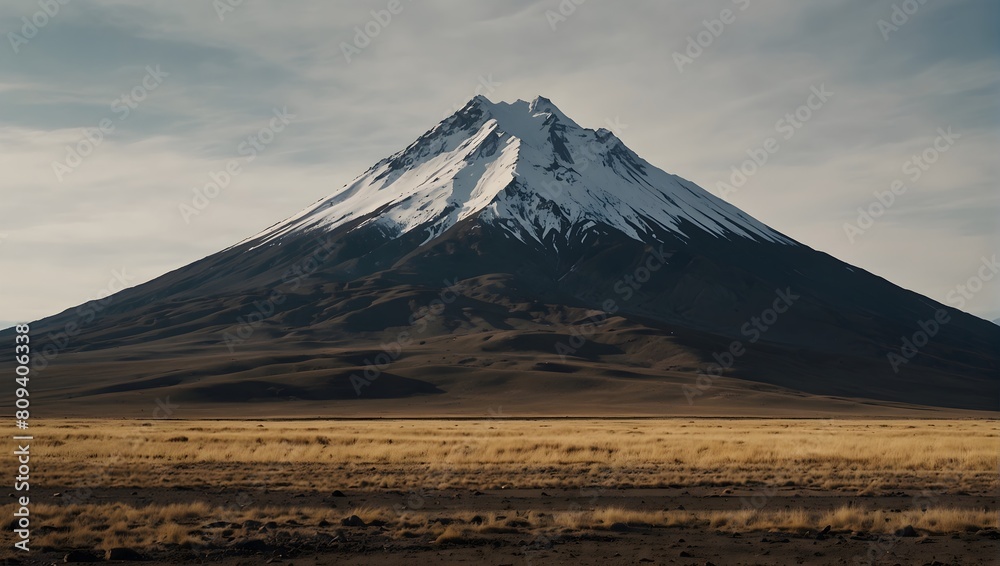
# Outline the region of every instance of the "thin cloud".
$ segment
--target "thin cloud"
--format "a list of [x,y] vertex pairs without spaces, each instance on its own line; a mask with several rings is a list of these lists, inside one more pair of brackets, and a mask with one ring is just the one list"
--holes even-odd
[[[226,247],[333,192],[377,160],[405,146],[455,106],[472,97],[488,76],[494,101],[546,95],[583,126],[602,127],[611,119],[630,125],[620,136],[646,160],[714,191],[756,144],[775,134],[775,122],[801,105],[813,86],[825,85],[836,94],[730,200],[757,218],[807,244],[939,300],[986,254],[995,252],[999,206],[995,191],[1000,82],[1000,5],[984,0],[925,4],[885,40],[877,22],[891,14],[891,2],[749,2],[717,1],[692,3],[582,3],[553,29],[547,13],[560,10],[558,0],[499,3],[409,2],[349,64],[342,49],[386,2],[278,4],[248,0],[220,19],[210,3],[101,1],[68,4],[16,54],[8,51],[0,91],[0,164],[4,169],[0,230],[10,236],[0,247],[0,269],[30,283],[6,285],[0,303],[4,318],[36,319],[80,303],[103,285],[110,270],[128,265],[139,283]],[[186,224],[176,209],[262,125],[275,107],[286,107],[300,117],[204,213]],[[904,160],[927,144],[937,128],[951,126],[964,137],[855,244],[848,241],[841,226],[897,176]],[[104,117],[116,119],[110,104],[141,81],[146,66],[158,64],[170,74],[63,183],[54,176],[50,165]],[[726,8],[737,17],[681,73],[672,57]],[[0,31],[17,31],[38,5],[29,0],[0,4]],[[1000,316],[998,293],[982,293],[966,308],[986,318]]]

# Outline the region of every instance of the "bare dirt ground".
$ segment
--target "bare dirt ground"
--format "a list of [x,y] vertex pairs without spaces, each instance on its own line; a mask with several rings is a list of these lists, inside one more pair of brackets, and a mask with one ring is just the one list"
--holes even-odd
[[[469,564],[493,565],[584,564],[762,564],[1000,564],[1000,501],[996,468],[1000,427],[995,421],[803,420],[506,421],[495,419],[471,424],[446,421],[47,421],[37,428],[37,475],[33,490],[32,553],[13,556],[12,564],[47,564],[92,558],[105,562],[111,549],[147,564],[292,564],[296,565]],[[10,518],[12,504],[1,511]]]
[[[395,536],[390,525],[349,526],[311,522],[285,518],[272,528],[235,522],[217,533],[218,539],[202,547],[141,549],[149,564],[292,564],[299,565],[472,564],[495,565],[566,564],[746,564],[996,564],[1000,551],[1000,532],[991,527],[947,534],[918,532],[915,537],[838,528],[821,535],[824,525],[806,529],[722,530],[699,525],[662,527],[639,523],[552,535],[533,532],[531,528],[512,528],[507,532],[483,533],[457,541],[436,542],[432,533],[411,538]],[[404,508],[416,505],[436,522],[447,523],[470,513],[481,515],[491,513],[517,522],[518,514],[574,512],[582,507],[609,507],[639,510],[738,511],[761,493],[751,489],[617,489],[591,494],[591,490],[492,490],[478,494],[465,490],[439,490],[414,495],[395,491],[345,492],[343,498],[315,492],[274,492],[255,494],[249,506],[261,510],[305,503],[341,510],[345,518],[366,507]],[[900,492],[892,496],[852,498],[842,494],[785,489],[771,494],[758,512],[787,509],[833,510],[849,502],[890,513],[906,511],[920,495]],[[206,492],[169,489],[144,489],[141,495],[119,487],[94,496],[94,503],[124,503],[137,506],[181,503],[195,499],[225,508],[240,500],[222,490]],[[997,496],[970,495],[940,497],[935,504],[948,507],[997,510]],[[69,549],[42,549],[23,564],[46,564],[62,561]],[[203,517],[201,526],[217,523],[216,518]],[[255,546],[246,542],[251,540],[263,541]]]

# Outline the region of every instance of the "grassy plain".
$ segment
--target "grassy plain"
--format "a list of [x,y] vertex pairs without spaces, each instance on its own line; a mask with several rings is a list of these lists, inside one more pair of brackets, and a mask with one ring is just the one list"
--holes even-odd
[[[632,537],[639,532],[654,533],[662,543],[681,532],[688,539],[780,532],[796,540],[838,535],[843,540],[879,540],[909,526],[921,537],[973,537],[987,554],[997,546],[1000,423],[988,420],[590,419],[517,419],[498,417],[480,420],[139,421],[125,420],[50,420],[34,423],[32,502],[37,519],[33,546],[54,555],[78,548],[96,552],[127,546],[164,563],[255,554],[355,556],[373,543],[400,552],[439,552],[443,547],[472,548],[500,544],[520,556],[538,540],[549,541],[539,552],[548,552],[555,544],[584,545],[594,537]],[[906,550],[897,540],[885,553]]]

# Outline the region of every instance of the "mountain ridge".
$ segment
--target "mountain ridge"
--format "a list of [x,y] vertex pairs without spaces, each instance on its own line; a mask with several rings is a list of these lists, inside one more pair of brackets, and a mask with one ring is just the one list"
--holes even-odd
[[[497,397],[523,414],[816,414],[828,407],[844,412],[997,411],[1000,398],[1000,327],[920,295],[791,240],[703,190],[642,160],[608,131],[582,129],[541,96],[531,102],[497,103],[476,99],[333,194],[280,223],[219,252],[104,300],[97,316],[81,318],[86,305],[32,323],[35,369],[45,376],[46,389],[35,393],[43,410],[82,411],[123,404],[139,413],[167,396],[190,408],[231,415],[262,414],[467,414]],[[892,365],[887,357],[942,308],[950,321],[905,364]],[[781,313],[773,305],[780,294],[799,297]],[[361,391],[351,385],[372,372],[380,377]],[[595,143],[587,161],[577,157]]]
[[657,169],[630,150],[611,131],[581,128],[544,97],[510,103],[494,103],[479,95],[461,109],[420,136],[412,145],[381,161],[340,190],[289,219],[245,240],[270,241],[288,232],[318,228],[332,230],[353,219],[377,213],[379,217],[366,220],[359,228],[371,223],[380,226],[395,237],[414,229],[427,230],[426,243],[463,219],[482,213],[518,238],[529,237],[540,244],[550,229],[565,232],[586,223],[607,224],[635,239],[649,243],[653,227],[678,230],[678,219],[684,219],[701,229],[725,237],[731,235],[763,239],[790,244],[794,242],[686,180]]

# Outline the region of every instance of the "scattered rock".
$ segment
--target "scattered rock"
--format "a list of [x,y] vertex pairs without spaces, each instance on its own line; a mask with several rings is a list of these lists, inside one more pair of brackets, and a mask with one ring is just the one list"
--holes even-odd
[[694,556],[685,551],[681,551],[679,555],[681,557],[692,557]]
[[247,520],[241,524],[243,529],[251,530],[258,529],[263,526],[262,522],[254,520]]
[[510,519],[505,523],[507,527],[514,528],[523,528],[530,527],[530,523],[528,521],[520,519]]
[[338,490],[334,490],[332,493],[332,497],[346,497],[344,493],[342,491]]
[[72,563],[95,562],[100,561],[100,558],[96,555],[88,551],[80,550],[73,550],[66,554],[63,559],[63,563]]
[[610,525],[609,530],[616,532],[627,532],[631,530],[629,526],[625,523],[621,522],[615,522]]
[[313,540],[317,541],[321,544],[326,544],[336,542],[336,538],[326,533],[317,533],[313,536]]
[[235,549],[246,552],[266,552],[272,549],[271,548],[266,541],[259,539],[250,539],[248,540],[242,540],[234,543],[230,546]]
[[895,533],[896,536],[905,537],[918,537],[919,535],[912,525],[908,525],[898,530]]
[[988,528],[986,529],[982,529],[977,532],[978,536],[988,538],[995,540],[1000,539],[1000,532],[996,529]]
[[357,515],[353,515],[349,517],[341,520],[341,525],[351,527],[363,527],[367,526],[365,522]]
[[480,515],[476,515],[471,518],[469,522],[472,524],[481,525],[484,521],[483,517],[479,516]]
[[123,547],[109,549],[106,553],[106,560],[137,561],[144,560],[144,556],[134,549]]

